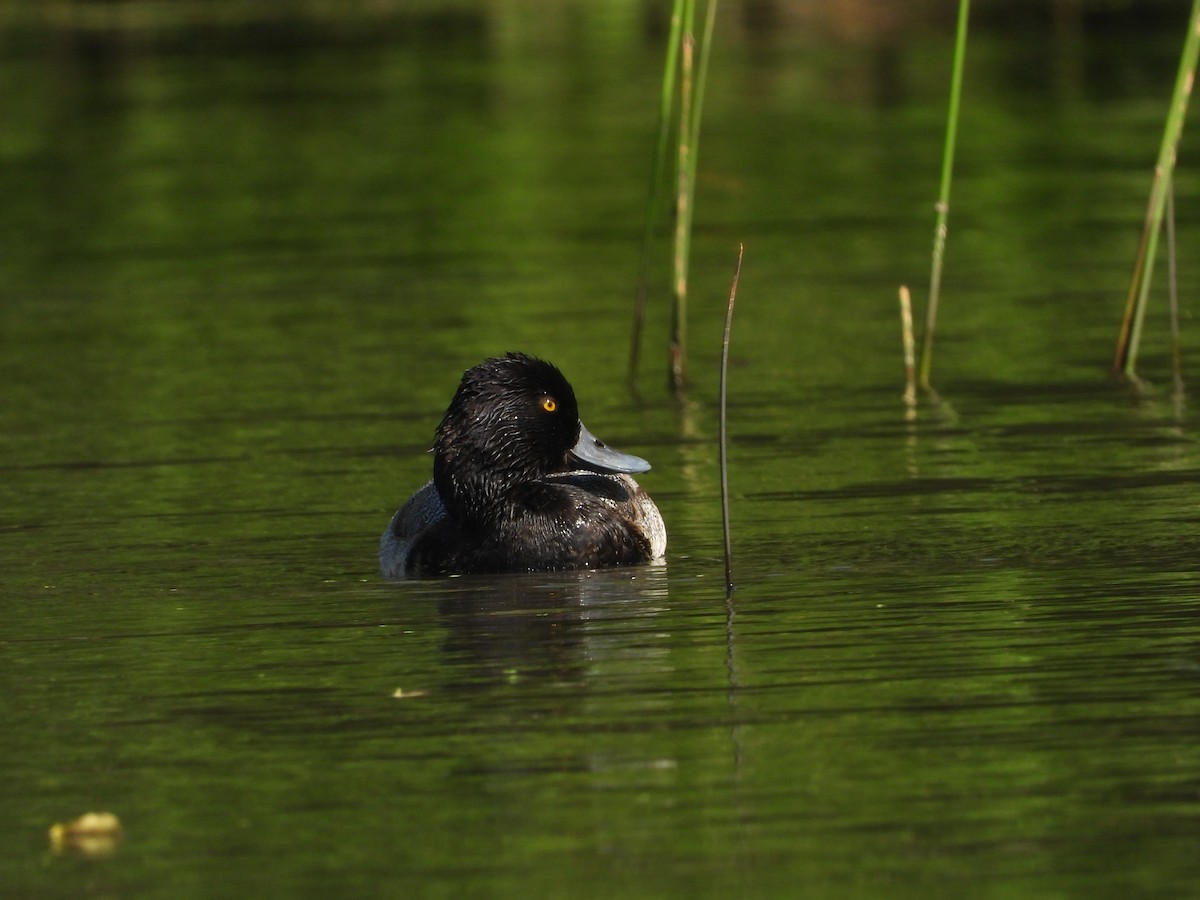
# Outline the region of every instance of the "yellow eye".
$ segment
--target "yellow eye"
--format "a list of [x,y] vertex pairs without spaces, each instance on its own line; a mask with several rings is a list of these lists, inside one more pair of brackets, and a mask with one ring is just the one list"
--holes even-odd
[[552,397],[548,396],[544,396],[541,401],[541,408],[548,413],[552,413],[556,411],[557,407],[557,401]]

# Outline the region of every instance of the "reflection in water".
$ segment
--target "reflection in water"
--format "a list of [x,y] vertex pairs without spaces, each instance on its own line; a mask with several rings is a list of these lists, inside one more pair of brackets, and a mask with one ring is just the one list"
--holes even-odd
[[[652,743],[643,747],[624,736],[654,731],[681,711],[675,691],[663,687],[677,679],[679,635],[663,621],[671,616],[666,565],[662,562],[633,567],[586,571],[466,577],[404,585],[419,588],[423,598],[406,595],[405,605],[434,599],[445,631],[436,675],[442,680],[430,694],[434,703],[446,704],[455,711],[440,717],[440,728],[449,720],[461,723],[454,739],[477,733],[488,741],[465,752],[471,772],[502,792],[515,773],[541,772],[614,773],[622,779],[640,771],[657,780],[677,768],[675,752]],[[505,752],[515,735],[525,736],[515,755]],[[527,739],[546,741],[550,746],[537,749],[522,744]],[[496,745],[490,739],[502,736],[508,740]]]
[[[667,610],[667,566],[662,561],[638,567],[486,577],[465,577],[421,584],[435,584],[438,608],[449,632],[445,645],[447,668],[457,679],[470,670],[472,680],[480,685],[517,680],[577,682],[614,662],[619,657],[623,666],[652,665],[657,655],[653,647],[634,652],[630,650],[629,632],[650,633],[655,617]],[[615,630],[612,626],[617,622],[628,625]],[[604,629],[595,627],[596,622],[605,622]]]

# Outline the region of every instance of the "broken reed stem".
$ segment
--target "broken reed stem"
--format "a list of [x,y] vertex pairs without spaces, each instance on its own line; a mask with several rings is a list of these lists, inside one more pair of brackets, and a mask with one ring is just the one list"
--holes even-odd
[[960,0],[945,141],[937,212],[931,268],[930,293],[923,338],[920,372],[920,384],[926,389],[930,388],[933,340],[935,331],[946,238],[952,175],[969,14],[969,0]]
[[903,284],[899,289],[899,297],[902,332],[902,337],[905,371],[905,390],[903,396],[905,402],[910,408],[916,404],[916,386],[915,345],[911,299],[909,288]]
[[719,463],[726,591],[726,598],[731,597],[734,591],[732,571],[732,555],[727,463],[727,425],[726,420],[727,398],[727,372],[732,318],[744,252],[744,245],[739,242],[739,251],[728,302],[723,337],[720,369],[719,392]]
[[675,98],[677,73],[684,0],[674,0],[661,91],[657,143],[649,190],[643,229],[643,239],[635,301],[628,374],[630,387],[636,386],[638,360],[640,356],[642,334],[644,326],[646,299],[648,290],[650,262],[653,246],[653,232],[662,212],[663,184],[667,163],[672,108]]
[[686,381],[686,318],[688,261],[690,249],[691,219],[691,183],[690,146],[693,79],[694,38],[692,29],[694,14],[694,0],[688,0],[685,4],[681,51],[680,102],[677,142],[676,221],[674,247],[671,328],[669,344],[669,385],[676,394],[682,391]]
[[1172,181],[1177,152],[1187,108],[1194,81],[1197,59],[1200,54],[1200,0],[1194,0],[1187,33],[1168,115],[1157,160],[1142,234],[1137,254],[1113,364],[1114,373],[1132,379],[1136,378],[1135,370],[1155,254],[1169,187]]

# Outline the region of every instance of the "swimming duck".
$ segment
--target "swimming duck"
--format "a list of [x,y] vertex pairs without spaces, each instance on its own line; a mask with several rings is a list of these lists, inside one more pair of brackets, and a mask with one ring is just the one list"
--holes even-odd
[[646,460],[617,451],[598,440],[580,421],[574,390],[555,365],[523,354],[509,352],[505,357],[488,359],[466,371],[435,436],[433,477],[397,511],[380,540],[380,571],[387,578],[591,568],[641,563],[665,556],[666,530],[656,505],[631,476],[651,469]]

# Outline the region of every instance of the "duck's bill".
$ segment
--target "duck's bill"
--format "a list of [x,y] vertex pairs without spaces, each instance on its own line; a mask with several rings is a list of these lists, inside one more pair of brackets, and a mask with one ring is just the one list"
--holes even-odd
[[635,474],[648,471],[652,468],[649,462],[637,456],[618,451],[608,446],[598,439],[580,422],[579,436],[576,444],[569,452],[574,458],[587,467],[603,472]]

